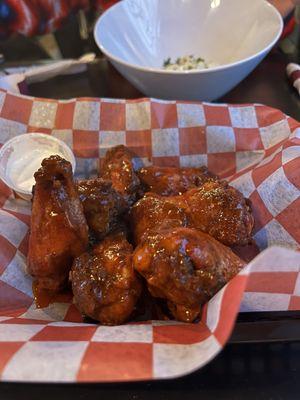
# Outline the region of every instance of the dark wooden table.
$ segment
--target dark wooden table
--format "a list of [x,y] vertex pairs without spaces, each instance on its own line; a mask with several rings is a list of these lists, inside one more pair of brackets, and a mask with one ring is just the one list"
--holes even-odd
[[[154,398],[158,400],[201,399],[271,399],[300,399],[300,312],[290,313],[259,313],[243,314],[239,317],[230,342],[222,353],[205,368],[181,379],[149,383],[76,385],[72,384],[34,384],[0,383],[0,400],[36,399],[51,400],[104,399],[145,400]],[[278,51],[273,51],[244,81],[219,101],[235,103],[263,103],[280,109],[300,121],[300,99],[288,82],[285,75],[285,67],[288,59]],[[86,73],[70,76],[56,77],[46,82],[30,85],[30,95],[54,98],[67,98],[83,96],[122,98],[134,98],[143,96],[118,74],[105,59],[99,59],[89,67]]]
[[[280,109],[287,114],[295,118],[300,120],[300,104],[299,97],[287,80],[285,70],[287,59],[283,54],[278,51],[273,51],[250,75],[229,93],[218,101],[222,102],[239,103],[263,103]],[[57,98],[67,98],[85,96],[100,97],[123,98],[133,98],[142,97],[144,96],[127,81],[109,64],[105,58],[100,58],[94,63],[89,65],[87,73],[69,76],[60,76],[45,82],[30,85],[30,93],[35,96]]]

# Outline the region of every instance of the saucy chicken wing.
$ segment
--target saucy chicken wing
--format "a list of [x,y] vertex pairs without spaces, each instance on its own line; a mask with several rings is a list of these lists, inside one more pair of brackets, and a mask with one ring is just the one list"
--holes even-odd
[[108,236],[90,252],[85,253],[75,259],[70,275],[75,302],[81,312],[85,315],[100,322],[105,325],[117,325],[126,321],[131,316],[141,292],[141,284],[133,268],[132,261],[132,247],[127,241],[124,232],[117,232]]
[[198,317],[201,311],[201,306],[205,303],[232,278],[240,271],[244,264],[231,250],[203,232],[188,228],[163,229],[149,235],[136,249],[133,256],[133,266],[146,280],[149,291],[153,296],[167,300],[169,310],[178,321],[191,322]]
[[103,161],[101,172],[101,178],[112,181],[112,187],[120,194],[121,194],[128,205],[132,205],[137,199],[137,194],[140,189],[140,181],[134,170],[132,160],[133,156],[129,150],[123,145],[119,145],[107,151],[106,155]]
[[[224,244],[229,246],[238,245],[246,245],[251,241],[251,237],[254,221],[249,201],[243,197],[241,193],[224,182],[216,181],[211,181],[203,184],[202,187],[191,189],[179,196],[174,196],[164,197],[156,194],[148,193],[133,206],[129,216],[135,242],[138,243],[145,234],[158,227],[169,219],[173,220],[173,226],[185,226],[195,228],[209,234]],[[174,219],[176,219],[176,225],[174,225]]]
[[131,209],[129,215],[129,220],[133,236],[133,240],[135,244],[140,243],[144,236],[146,236],[152,231],[163,225],[166,225],[170,227],[188,226],[188,219],[184,209],[179,206],[174,202],[168,202],[169,197],[164,197],[151,193],[147,193],[144,197],[135,203]]
[[67,161],[58,156],[52,156],[42,161],[42,166],[34,175],[36,182],[34,187],[31,220],[31,225],[29,241],[28,264],[29,273],[36,279],[36,287],[39,289],[46,289],[56,291],[62,289],[66,283],[71,266],[74,258],[85,251],[88,243],[88,227],[73,179],[71,164]]
[[238,245],[246,245],[252,240],[251,236],[254,224],[254,220],[249,199],[244,198],[240,192],[223,181],[210,181],[203,184],[201,187],[189,190],[181,196],[168,198],[169,201],[183,208],[187,214],[190,226],[209,234],[224,244],[229,246]]
[[95,234],[97,239],[101,239],[118,226],[118,218],[126,209],[126,205],[121,195],[114,190],[110,181],[106,181],[100,178],[84,180],[77,182],[77,190],[79,194],[79,197],[82,203],[85,216],[89,227]]
[[168,196],[179,195],[194,187],[198,187],[211,180],[217,180],[216,176],[209,172],[205,166],[198,168],[187,168],[165,167],[150,166],[150,167],[141,168],[137,173],[145,192],[151,192],[159,194],[163,196]]

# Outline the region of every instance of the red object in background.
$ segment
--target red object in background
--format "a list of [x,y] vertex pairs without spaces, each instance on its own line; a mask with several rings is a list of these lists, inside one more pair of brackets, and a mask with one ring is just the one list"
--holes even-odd
[[40,12],[45,25],[43,27],[45,31],[51,31],[57,29],[61,24],[64,19],[68,16],[69,12],[69,1],[67,0],[56,1],[50,0],[36,0],[40,8]]
[[[40,22],[39,13],[38,13],[35,0],[31,1],[15,0],[6,0],[2,6],[4,15],[1,22],[1,34],[9,35],[15,32],[18,32],[27,36],[30,36],[36,33]],[[7,21],[5,21],[5,17],[7,17]]]
[[[49,32],[59,28],[63,22],[70,14],[82,9],[86,10],[99,0],[2,0],[0,3],[0,34],[2,37],[8,36],[14,33],[20,33],[26,36],[30,36],[37,35]],[[104,7],[108,7],[106,3]]]
[[287,21],[284,27],[284,29],[282,33],[281,38],[282,39],[288,36],[292,33],[294,29],[296,24],[295,19],[294,17],[293,17],[288,20],[290,21]]
[[102,9],[104,11],[119,1],[120,0],[96,0],[96,7]]
[[58,29],[66,18],[72,13],[76,12],[80,9],[86,10],[90,8],[105,10],[117,2],[119,0],[2,0],[0,3],[0,36],[5,37],[17,32],[27,36],[37,35],[49,32]]
[[43,29],[47,32],[50,32],[59,28],[63,22],[70,14],[75,12],[80,9],[87,10],[90,5],[90,0],[35,0],[40,8],[40,11],[45,25]]

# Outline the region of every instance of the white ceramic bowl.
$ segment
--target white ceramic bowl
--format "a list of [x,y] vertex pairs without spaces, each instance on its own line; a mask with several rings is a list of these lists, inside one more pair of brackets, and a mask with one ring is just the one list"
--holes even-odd
[[[282,19],[278,11],[265,0],[123,0],[112,7],[100,17],[96,24],[94,32],[95,39],[100,49],[110,60],[117,70],[137,88],[147,96],[168,99],[209,101],[219,98],[235,86],[251,72],[266,55],[279,38],[283,27]],[[210,69],[194,71],[167,71],[163,69],[163,61],[170,57],[174,59],[189,54],[203,58],[209,62],[216,62],[218,66]]]
[[43,159],[52,155],[59,155],[71,163],[73,172],[75,171],[76,163],[72,150],[62,141],[52,136],[41,133],[26,133],[15,137],[6,142],[2,147],[0,151],[0,178],[23,199],[30,200],[32,196],[32,187],[34,184],[34,174],[40,167]]

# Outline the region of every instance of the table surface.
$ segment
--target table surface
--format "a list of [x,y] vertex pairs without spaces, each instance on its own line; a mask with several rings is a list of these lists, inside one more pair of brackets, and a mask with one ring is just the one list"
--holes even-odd
[[[224,97],[218,100],[219,102],[242,103],[262,103],[279,109],[300,121],[300,104],[299,97],[286,78],[285,68],[287,63],[287,59],[280,51],[273,51],[249,76]],[[144,96],[127,81],[109,64],[105,58],[100,58],[94,63],[89,65],[87,73],[69,76],[59,76],[44,82],[33,84],[30,87],[30,94],[35,96],[55,98],[68,98],[84,96],[99,97],[124,98],[136,98]]]
[[[0,383],[0,400],[30,399],[81,400],[90,399],[94,397],[103,399],[144,400],[155,398],[159,400],[196,399],[213,399],[217,398],[228,399],[293,399],[299,397],[300,387],[300,320],[299,313],[273,314],[271,320],[268,313],[263,314],[241,315],[229,343],[221,354],[206,367],[186,377],[174,380],[145,383],[115,384],[38,384]],[[261,103],[277,108],[300,121],[300,99],[287,80],[284,72],[288,58],[278,51],[273,51],[245,80],[219,101],[234,103]],[[88,67],[87,72],[78,75],[57,77],[43,83],[33,84],[29,87],[30,95],[52,98],[67,98],[84,96],[122,98],[135,98],[143,96],[118,74],[116,70],[104,59],[100,58]],[[269,343],[258,343],[265,339]],[[250,339],[246,344],[245,338]]]

